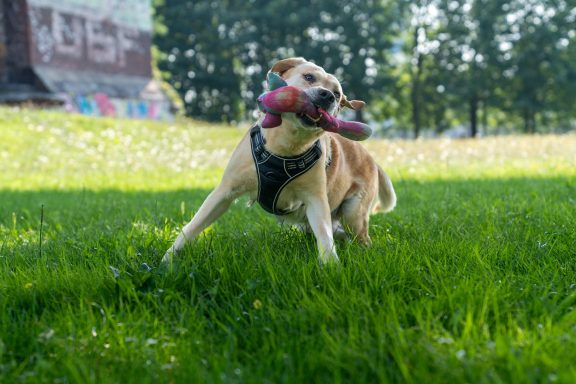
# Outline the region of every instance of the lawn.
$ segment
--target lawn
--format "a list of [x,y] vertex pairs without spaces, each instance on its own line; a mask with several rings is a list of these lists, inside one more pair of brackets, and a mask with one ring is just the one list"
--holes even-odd
[[87,118],[51,112],[0,108],[0,383],[307,383],[312,382],[507,383],[576,382],[576,135],[522,137],[510,136],[472,140],[389,141],[372,138],[365,144],[392,178],[398,195],[398,206],[392,213],[371,217],[372,249],[353,244],[339,244],[340,265],[323,268],[317,263],[314,238],[280,226],[259,207],[247,208],[244,198],[185,251],[174,274],[161,274],[156,268],[165,250],[220,178],[230,153],[248,127],[232,128],[191,121],[161,123]]

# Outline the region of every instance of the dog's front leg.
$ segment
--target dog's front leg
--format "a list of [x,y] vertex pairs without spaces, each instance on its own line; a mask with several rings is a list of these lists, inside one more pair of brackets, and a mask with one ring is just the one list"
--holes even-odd
[[309,224],[316,238],[319,252],[319,259],[321,263],[337,262],[339,260],[336,251],[333,236],[330,208],[327,199],[324,197],[314,197],[307,200],[306,213]]
[[231,204],[241,193],[235,192],[228,187],[220,184],[205,200],[191,221],[184,227],[171,247],[167,251],[162,260],[162,264],[169,264],[173,256],[184,247],[186,243],[192,240],[206,228],[227,211]]

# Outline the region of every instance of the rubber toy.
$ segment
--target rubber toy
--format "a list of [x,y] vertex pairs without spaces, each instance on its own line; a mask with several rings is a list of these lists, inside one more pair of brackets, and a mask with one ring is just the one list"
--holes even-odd
[[372,133],[372,129],[366,124],[360,122],[350,121],[345,121],[331,115],[321,108],[316,106],[305,92],[296,87],[290,86],[276,73],[270,72],[267,78],[270,91],[264,93],[259,96],[257,100],[259,109],[266,114],[262,122],[262,128],[273,128],[281,125],[282,121],[281,113],[293,113],[306,115],[319,127],[327,131],[336,133],[348,139],[356,141],[361,141],[367,139]]

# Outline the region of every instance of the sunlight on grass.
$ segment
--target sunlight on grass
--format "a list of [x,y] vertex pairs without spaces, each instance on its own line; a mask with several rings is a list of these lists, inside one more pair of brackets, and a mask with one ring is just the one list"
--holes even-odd
[[61,114],[48,112],[24,113],[16,109],[0,108],[0,117],[3,141],[0,145],[0,157],[5,169],[0,176],[0,186],[19,189],[52,188],[109,188],[138,189],[144,186],[153,188],[155,184],[158,189],[188,187],[198,187],[206,184],[207,178],[213,185],[215,170],[222,170],[233,145],[241,138],[242,130],[186,122],[174,125],[143,121],[101,119],[93,120],[80,116],[67,115],[64,119]]
[[426,180],[460,178],[469,179],[512,177],[538,177],[571,176],[576,175],[576,135],[518,136],[489,137],[481,139],[445,139],[410,141],[367,141],[367,147],[380,163],[387,166],[391,174],[410,179]]
[[[0,117],[3,140],[0,144],[0,156],[3,166],[0,181],[1,188],[28,190],[40,188],[81,188],[98,189],[119,188],[125,190],[161,190],[215,186],[232,151],[248,127],[223,127],[191,122],[167,124],[144,121],[97,119],[47,112],[31,112],[24,110],[0,108]],[[520,136],[492,137],[479,140],[449,140],[445,139],[413,141],[368,140],[365,145],[394,179],[409,179],[426,180],[460,178],[469,179],[530,176],[534,177],[573,176],[576,168],[576,135],[524,137]]]

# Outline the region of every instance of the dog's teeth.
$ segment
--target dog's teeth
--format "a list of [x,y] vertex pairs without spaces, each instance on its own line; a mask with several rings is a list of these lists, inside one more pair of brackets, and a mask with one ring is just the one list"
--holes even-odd
[[311,120],[316,123],[320,120],[320,117],[316,118],[313,117],[307,114],[305,115]]

